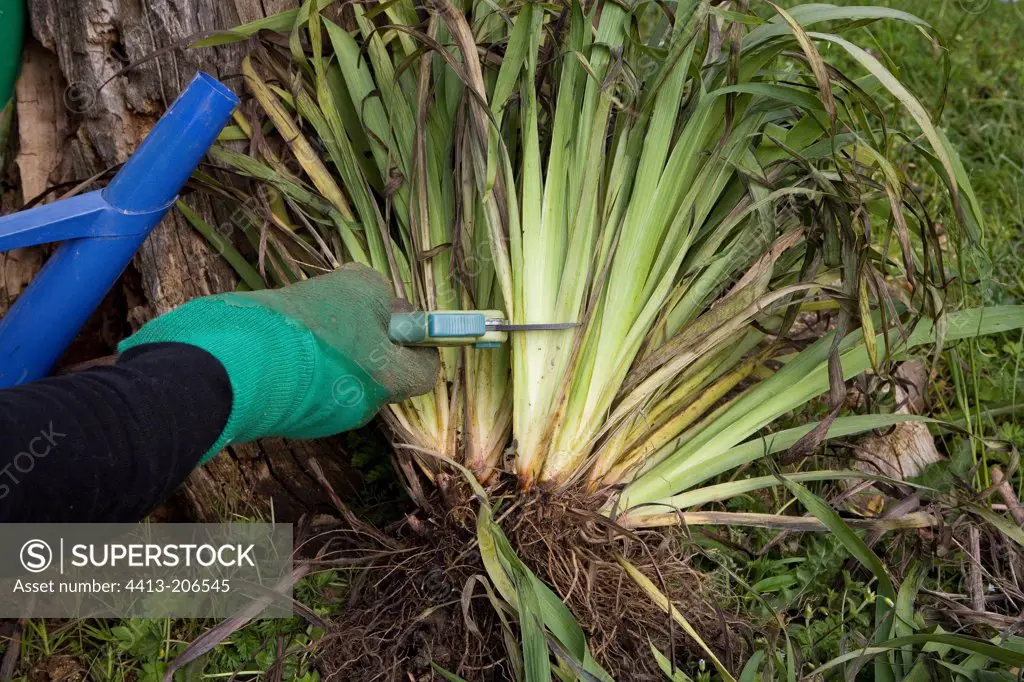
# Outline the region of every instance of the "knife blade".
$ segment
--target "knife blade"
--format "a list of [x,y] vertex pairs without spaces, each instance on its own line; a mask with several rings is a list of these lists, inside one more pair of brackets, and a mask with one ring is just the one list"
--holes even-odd
[[495,348],[508,341],[508,332],[549,331],[559,331],[578,326],[577,322],[514,324],[510,323],[502,311],[494,310],[462,310],[458,311],[427,311],[392,314],[389,329],[389,336],[392,341],[401,345],[442,347],[471,345],[477,348]]

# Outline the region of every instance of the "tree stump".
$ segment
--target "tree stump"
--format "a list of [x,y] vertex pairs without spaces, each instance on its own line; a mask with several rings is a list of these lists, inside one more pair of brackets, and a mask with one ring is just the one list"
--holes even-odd
[[[246,42],[194,51],[183,49],[189,38],[201,33],[228,28],[299,5],[296,0],[27,0],[31,27],[27,53],[32,62],[23,85],[49,91],[51,97],[19,97],[20,172],[33,186],[25,188],[33,197],[43,185],[92,178],[123,163],[198,69],[223,80],[244,99],[239,63],[247,48]],[[212,522],[236,513],[294,522],[300,515],[331,507],[329,497],[308,463],[315,456],[330,487],[344,498],[354,479],[339,438],[308,442],[288,442],[278,439],[229,448],[205,467],[194,472],[178,496],[190,518]],[[230,269],[181,216],[173,210],[143,245],[125,276],[82,336],[95,336],[97,328],[115,330],[105,342],[109,353],[117,339],[143,323],[195,297],[231,290],[236,282]],[[13,296],[42,259],[36,252],[9,255],[0,267],[0,305]],[[228,220],[228,211],[197,192],[189,195],[189,204],[212,225]],[[40,148],[52,150],[52,158],[34,157]],[[83,360],[79,343],[74,360]]]

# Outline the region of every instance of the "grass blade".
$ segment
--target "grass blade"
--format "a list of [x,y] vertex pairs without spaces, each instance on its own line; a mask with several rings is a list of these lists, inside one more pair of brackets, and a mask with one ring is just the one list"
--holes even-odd
[[[830,506],[802,485],[782,477],[786,486],[808,511],[824,523],[829,530],[860,563],[870,570],[878,582],[878,593],[876,597],[875,634],[875,643],[888,637],[891,626],[890,618],[894,609],[896,598],[895,589],[886,567],[871,549],[838,515]],[[876,682],[895,679],[895,675],[887,659],[883,658],[875,658],[875,676]]]
[[809,677],[813,678],[831,669],[850,661],[865,657],[874,657],[910,645],[940,644],[968,653],[981,655],[991,660],[1008,666],[1017,667],[1024,666],[1024,654],[1013,651],[1008,648],[960,635],[944,634],[918,634],[888,640],[838,656],[811,672]]
[[266,283],[260,274],[234,246],[229,240],[205,221],[183,201],[179,199],[174,204],[186,219],[231,266],[246,285],[252,290],[266,289]]

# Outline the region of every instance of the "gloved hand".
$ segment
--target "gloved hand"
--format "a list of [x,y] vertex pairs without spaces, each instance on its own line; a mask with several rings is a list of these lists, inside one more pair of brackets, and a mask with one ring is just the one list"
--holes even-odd
[[392,297],[386,281],[372,269],[360,265],[347,265],[334,272],[276,290],[223,294],[196,299],[150,322],[119,345],[120,352],[145,343],[180,342],[203,348],[224,364],[233,390],[233,406],[222,436],[199,462],[204,464],[226,445],[266,437],[317,438],[360,427],[385,405],[431,391],[436,380],[440,361],[436,349],[404,347],[392,343],[388,336],[389,314],[403,304]]

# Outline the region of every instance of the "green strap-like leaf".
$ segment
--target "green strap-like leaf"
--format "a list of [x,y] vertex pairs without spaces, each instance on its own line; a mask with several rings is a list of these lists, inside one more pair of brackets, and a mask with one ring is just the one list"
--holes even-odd
[[831,669],[850,661],[865,657],[874,657],[892,650],[901,648],[907,645],[922,645],[938,643],[962,651],[973,654],[979,654],[1001,664],[1018,667],[1024,666],[1024,654],[1013,651],[1008,648],[960,635],[944,634],[918,634],[885,641],[838,656],[811,672],[808,677],[812,679]]

